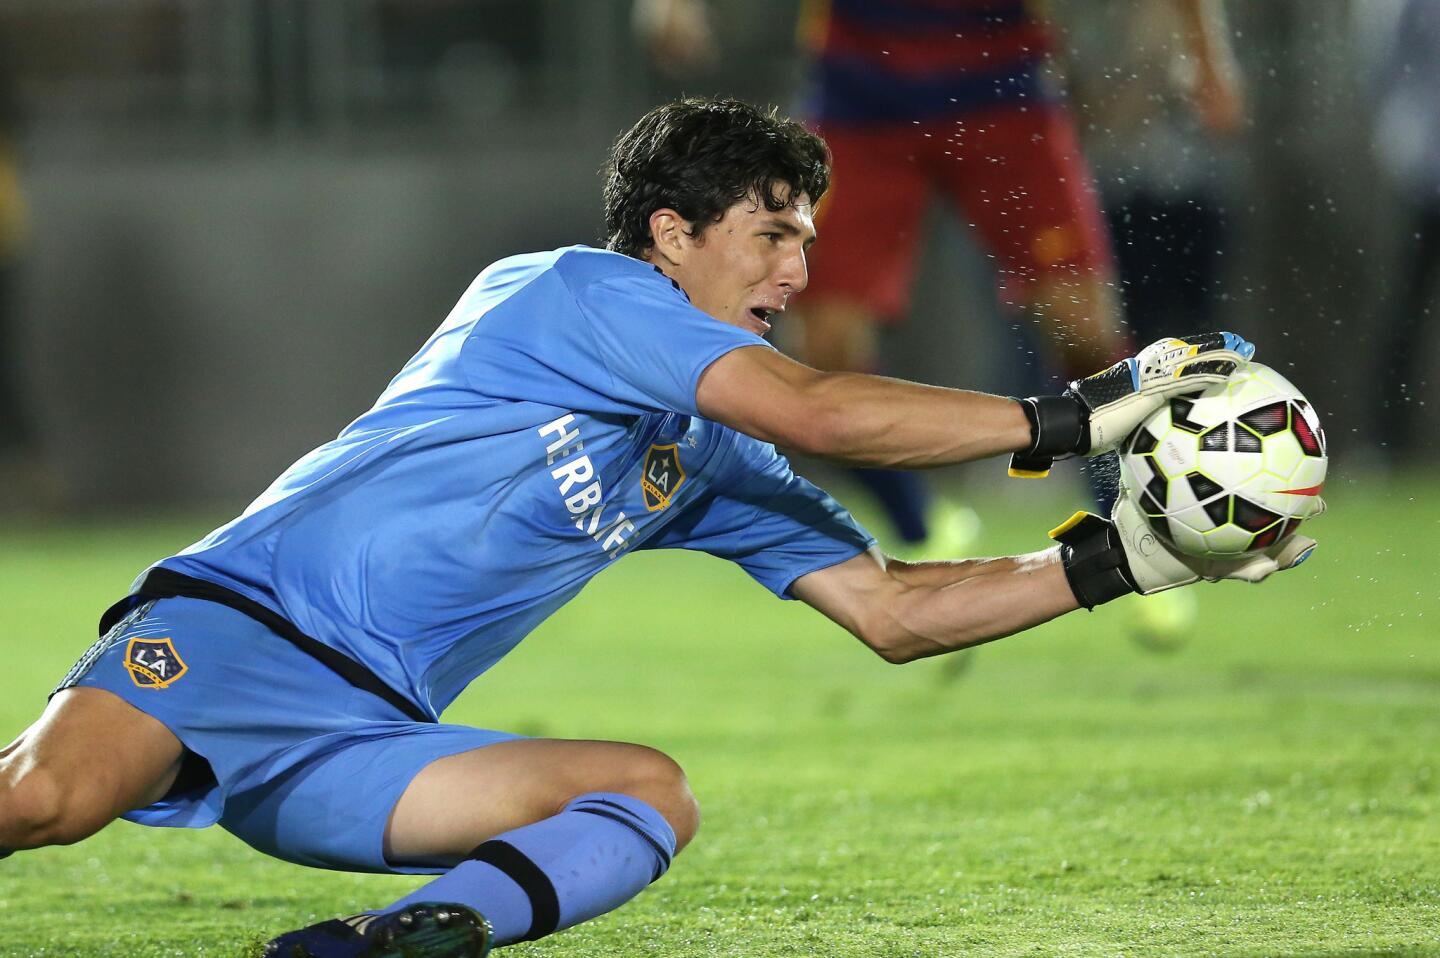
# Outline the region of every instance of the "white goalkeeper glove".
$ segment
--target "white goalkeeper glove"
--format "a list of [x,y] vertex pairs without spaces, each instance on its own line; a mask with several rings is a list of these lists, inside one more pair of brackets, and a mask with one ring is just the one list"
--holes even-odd
[[1129,593],[1151,594],[1203,580],[1214,581],[1229,579],[1257,583],[1276,572],[1296,567],[1308,558],[1318,544],[1308,536],[1293,535],[1267,549],[1229,559],[1192,557],[1172,550],[1156,535],[1138,506],[1123,492],[1108,520],[1082,511],[1050,534],[1062,545],[1062,559],[1068,580],[1078,601],[1087,609]]
[[1145,419],[1173,396],[1198,392],[1223,381],[1252,358],[1255,346],[1234,333],[1220,332],[1159,340],[1135,355],[1089,377],[1071,382],[1061,395],[1019,399],[1032,427],[1032,445],[1028,450],[1012,455],[1010,469],[1011,476],[1031,478],[1047,475],[1055,459],[1076,455],[1096,455],[1112,451]]

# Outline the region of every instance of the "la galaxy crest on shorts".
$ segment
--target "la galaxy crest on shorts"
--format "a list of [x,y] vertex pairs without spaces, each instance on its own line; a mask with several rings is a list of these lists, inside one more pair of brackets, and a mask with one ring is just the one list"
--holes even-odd
[[686,474],[680,461],[677,442],[663,445],[652,445],[648,451],[641,478],[641,483],[646,509],[652,512],[663,510],[668,507],[686,478]]
[[134,637],[129,640],[124,657],[124,665],[135,685],[142,688],[164,689],[177,681],[188,671],[188,667],[181,658],[171,639],[167,637],[150,638]]

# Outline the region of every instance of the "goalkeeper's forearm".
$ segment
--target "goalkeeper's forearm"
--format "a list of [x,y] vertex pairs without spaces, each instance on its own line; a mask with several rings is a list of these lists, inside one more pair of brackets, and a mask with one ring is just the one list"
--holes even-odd
[[886,573],[901,586],[893,594],[880,625],[872,625],[863,640],[889,661],[899,663],[978,645],[1019,632],[1080,608],[1060,561],[1060,551],[1054,548],[1019,556],[913,564],[891,561]]

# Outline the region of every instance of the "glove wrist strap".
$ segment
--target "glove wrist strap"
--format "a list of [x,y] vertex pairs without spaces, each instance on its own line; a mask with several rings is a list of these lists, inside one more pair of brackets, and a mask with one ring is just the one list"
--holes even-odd
[[1029,397],[1019,400],[1031,427],[1032,445],[1022,456],[1027,459],[1054,458],[1088,451],[1088,410],[1084,403],[1069,394],[1056,396]]
[[1080,605],[1088,610],[1112,600],[1139,591],[1127,564],[1124,550],[1112,523],[1090,513],[1080,512],[1050,535],[1061,544],[1061,560],[1071,589]]

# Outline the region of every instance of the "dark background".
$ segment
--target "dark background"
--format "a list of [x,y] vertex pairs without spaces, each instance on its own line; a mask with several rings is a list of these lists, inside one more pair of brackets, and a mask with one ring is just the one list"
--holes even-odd
[[[723,53],[716,68],[682,82],[661,78],[634,41],[627,0],[4,0],[0,11],[28,231],[11,261],[17,304],[9,358],[20,367],[24,413],[38,423],[43,453],[70,501],[92,506],[248,499],[284,466],[362,411],[486,264],[507,253],[599,240],[599,170],[611,139],[647,108],[680,92],[720,92],[794,108],[801,65],[794,47],[794,0],[728,0],[714,4]],[[1224,202],[1232,229],[1219,289],[1223,323],[1258,343],[1261,358],[1291,376],[1322,410],[1332,442],[1332,475],[1375,473],[1386,460],[1376,447],[1378,324],[1389,307],[1407,237],[1400,202],[1374,160],[1368,78],[1397,3],[1388,0],[1266,0],[1229,9],[1248,92],[1250,121],[1227,159]],[[913,321],[888,343],[893,373],[1004,392],[1022,389],[1026,357],[994,307],[984,261],[954,217],[937,211]],[[1412,344],[1421,357],[1411,395],[1422,406],[1412,464],[1440,454],[1423,414],[1440,398],[1427,370],[1438,350],[1434,335]],[[1099,151],[1126,152],[1091,110],[1104,102],[1078,104]],[[1053,3],[1061,24],[1081,22],[1101,0]]]

